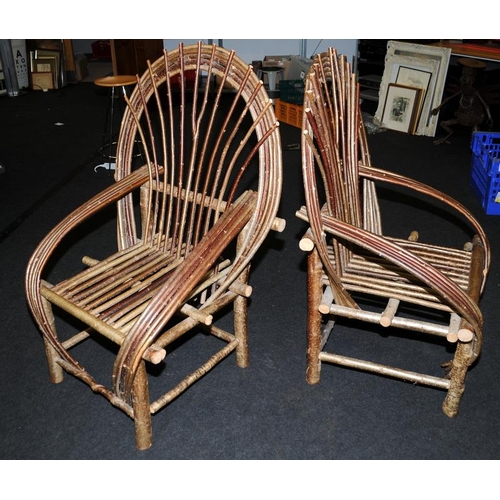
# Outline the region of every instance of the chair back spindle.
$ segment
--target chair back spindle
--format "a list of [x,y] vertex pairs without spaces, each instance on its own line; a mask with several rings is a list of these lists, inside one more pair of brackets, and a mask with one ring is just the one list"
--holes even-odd
[[[254,166],[278,162],[275,145],[279,137],[276,133],[278,123],[270,121],[272,103],[265,93],[251,66],[235,64],[234,52],[215,46],[202,45],[185,47],[181,44],[178,49],[164,53],[164,57],[149,65],[149,69],[138,81],[136,88],[128,102],[118,146],[116,174],[118,180],[129,174],[134,142],[139,139],[144,145],[145,160],[150,169],[150,183],[142,191],[141,214],[141,232],[138,231],[131,196],[119,201],[119,247],[125,248],[141,240],[148,245],[153,242],[167,252],[174,251],[177,258],[188,253],[210,229],[224,211],[245,188],[259,186],[262,202],[260,210],[269,216],[276,208],[276,191],[271,187],[280,183],[274,170],[261,168],[256,176]],[[254,222],[253,237],[260,240],[259,229]],[[245,175],[254,178],[254,184],[245,183]],[[262,212],[254,216],[254,221],[261,218]],[[187,87],[192,80],[192,88]]]

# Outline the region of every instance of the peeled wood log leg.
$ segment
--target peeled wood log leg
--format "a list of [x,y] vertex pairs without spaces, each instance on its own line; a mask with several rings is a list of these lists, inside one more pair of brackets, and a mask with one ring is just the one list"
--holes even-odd
[[44,339],[45,349],[48,364],[50,381],[53,383],[62,383],[64,376],[64,371],[60,365],[55,360],[59,358],[58,354],[49,342]]
[[148,449],[152,444],[152,425],[149,398],[148,381],[144,360],[140,364],[134,379],[133,394],[134,419],[135,427],[136,447],[140,450]]
[[[236,356],[237,366],[241,368],[245,368],[249,366],[248,333],[248,299],[243,295],[238,295],[234,301],[233,305],[234,323],[234,332],[235,336],[238,341],[238,345],[236,349]],[[239,283],[248,283],[249,273],[250,269],[248,266],[241,274],[235,284]],[[246,230],[244,230],[238,235],[237,246],[238,251],[244,243],[245,240]]]
[[308,256],[307,288],[308,292],[308,300],[307,337],[308,342],[307,357],[307,364],[306,381],[310,384],[314,384],[319,383],[320,379],[321,362],[319,358],[321,348],[322,316],[319,310],[319,305],[322,299],[322,268],[320,259],[317,250],[313,249]]
[[[62,383],[64,376],[64,371],[62,367],[58,364],[59,355],[49,342],[44,338],[45,349],[48,365],[50,381],[53,383]],[[50,320],[52,328],[55,332],[55,322],[51,303],[46,299],[42,296],[41,298],[44,309],[47,315]]]
[[465,380],[472,353],[472,347],[471,343],[466,343],[458,342],[458,343],[452,365],[450,377],[450,387],[448,391],[444,403],[443,401],[442,409],[445,415],[451,418],[455,417],[457,415],[460,402],[465,389]]
[[[245,368],[249,366],[248,334],[248,299],[244,296],[238,295],[234,302],[234,326],[235,336],[238,341],[238,346],[236,349],[236,354],[237,366],[241,368]],[[248,267],[241,275],[241,280],[247,281],[249,273]]]
[[[482,332],[477,332],[475,336],[470,330],[470,335],[464,334],[463,328],[467,333],[468,327],[465,321],[462,321],[461,328],[457,335],[459,339],[449,374],[450,382],[450,387],[442,407],[444,414],[453,419],[457,414],[460,401],[465,389],[465,380],[468,368],[479,354],[481,347]],[[482,270],[484,266],[485,253],[478,237],[474,237],[472,248],[471,277],[468,289],[468,293],[474,301],[479,302],[481,290],[482,276]]]

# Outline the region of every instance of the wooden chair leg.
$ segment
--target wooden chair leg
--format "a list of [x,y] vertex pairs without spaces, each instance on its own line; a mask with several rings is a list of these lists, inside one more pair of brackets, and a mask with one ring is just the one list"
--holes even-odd
[[[238,296],[235,300],[233,305],[234,323],[234,334],[238,341],[238,345],[236,349],[236,359],[238,367],[245,368],[249,366],[248,335],[248,298],[243,296]],[[238,252],[245,241],[246,230],[243,230],[239,235],[237,241],[237,250]],[[238,281],[245,283],[248,283],[249,273],[250,269],[248,266],[241,274]]]
[[450,388],[449,388],[444,402],[442,408],[445,415],[451,418],[455,417],[458,413],[459,404],[465,389],[465,380],[467,373],[470,360],[472,356],[472,342],[467,343],[458,342],[452,364],[450,376]]
[[307,339],[308,343],[307,354],[307,362],[306,381],[310,384],[314,384],[319,383],[320,379],[321,362],[319,358],[321,347],[321,334],[322,316],[318,309],[322,296],[322,285],[321,281],[322,275],[322,268],[320,259],[317,250],[313,248],[308,256],[307,287],[308,292],[307,301]]
[[[62,367],[57,363],[57,359],[59,359],[59,355],[49,342],[44,338],[45,351],[48,364],[49,373],[50,381],[53,383],[62,383],[64,376],[64,371]],[[41,298],[43,307],[50,321],[53,331],[55,331],[55,322],[51,303],[46,299],[42,296]]]
[[[243,296],[238,296],[234,302],[234,327],[235,335],[239,343],[236,349],[236,358],[238,367],[245,368],[249,366],[248,334],[248,298]],[[245,282],[247,282],[249,273],[249,268],[242,274],[241,279]]]
[[145,364],[143,360],[140,364],[134,380],[133,395],[134,417],[135,427],[136,445],[139,450],[145,450],[152,446],[152,423],[149,398],[148,382]]

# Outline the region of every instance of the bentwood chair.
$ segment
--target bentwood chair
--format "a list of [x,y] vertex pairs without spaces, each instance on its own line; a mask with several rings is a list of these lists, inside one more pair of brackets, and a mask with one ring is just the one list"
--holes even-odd
[[[478,305],[484,288],[490,261],[489,243],[481,227],[468,210],[455,200],[431,187],[401,175],[372,166],[365,129],[360,109],[358,83],[345,57],[330,48],[327,52],[316,56],[306,78],[302,135],[302,162],[306,204],[296,214],[309,225],[299,247],[308,253],[307,381],[311,384],[319,383],[322,363],[330,363],[446,390],[443,411],[449,417],[455,417],[464,390],[466,374],[481,351],[483,318]],[[449,212],[468,228],[472,239],[463,247],[454,248],[447,245],[420,241],[418,231],[389,236],[382,227],[383,214],[379,184],[387,191],[394,190],[429,201],[430,206],[447,207],[441,212],[436,209],[427,214],[423,230],[435,223],[434,219]],[[409,351],[415,353],[419,342],[427,342],[433,352],[435,346],[454,358],[435,369],[412,369],[416,356],[398,357],[397,366],[373,360],[373,346],[367,353],[364,344],[353,346],[354,339],[337,351],[340,341],[332,332],[336,320],[341,326],[361,327],[369,336],[378,331],[386,346],[391,333],[406,331],[401,337],[412,345]],[[391,222],[398,219],[399,213],[391,213]],[[451,221],[447,214],[445,224],[451,228]],[[347,356],[355,350],[356,356]]]
[[[244,368],[249,362],[247,338],[247,301],[253,290],[248,282],[251,261],[271,229],[282,231],[285,222],[277,217],[282,181],[282,161],[280,135],[271,100],[251,67],[232,51],[200,43],[167,51],[139,77],[124,114],[117,146],[115,182],[69,215],[44,238],[31,257],[27,270],[26,285],[29,306],[43,335],[51,381],[58,384],[66,371],[84,382],[135,421],[136,447],[144,450],[152,445],[152,415],[164,407],[235,350],[237,365]],[[109,255],[100,255],[100,248],[90,248],[82,260],[86,267],[57,283],[48,283],[44,277],[52,257],[76,228],[106,207],[117,204],[117,250]],[[173,380],[165,356],[181,344],[184,350],[199,332],[217,342],[206,355],[206,361],[180,376],[179,382],[152,401],[148,390],[149,367],[165,381]],[[116,346],[108,369],[109,379],[97,379],[79,358],[80,350],[88,344]],[[61,311],[84,323],[79,333],[55,332]],[[138,139],[144,146],[145,164],[139,167],[132,163],[134,144]],[[233,306],[233,328],[217,324],[220,318],[224,319]]]

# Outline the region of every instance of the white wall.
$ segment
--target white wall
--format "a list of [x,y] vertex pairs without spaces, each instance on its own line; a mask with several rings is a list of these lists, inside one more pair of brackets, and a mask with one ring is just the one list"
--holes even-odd
[[[267,55],[300,55],[302,39],[223,39],[222,44],[225,48],[232,49],[246,62],[250,63],[254,60],[261,60]],[[306,57],[310,57],[316,53],[324,51],[329,46],[335,47],[339,53],[346,55],[351,63],[356,60],[357,48],[357,39],[306,39]],[[188,39],[164,39],[164,47],[169,50],[176,47],[181,40],[185,44],[196,43],[198,40]],[[213,39],[213,42],[217,43],[219,39]],[[204,42],[209,41],[205,39]]]
[[[302,39],[222,39],[222,45],[229,49],[234,49],[241,58],[250,64],[254,60],[261,60],[267,55],[299,55],[302,45]],[[306,57],[310,57],[316,53],[324,51],[327,47],[331,46],[336,48],[340,54],[346,55],[352,64],[356,59],[357,51],[357,39],[305,39]],[[74,52],[92,53],[92,49],[91,44],[96,40],[82,40],[73,40],[73,46]],[[169,50],[177,47],[178,43],[181,41],[185,44],[197,43],[198,39],[164,39],[164,47]],[[219,39],[213,39],[213,43],[218,43]],[[208,39],[204,39],[203,42],[208,42]]]

